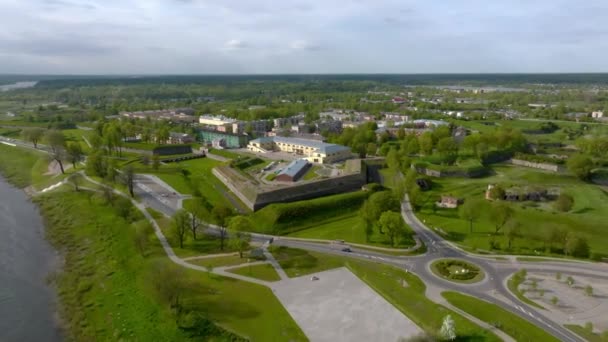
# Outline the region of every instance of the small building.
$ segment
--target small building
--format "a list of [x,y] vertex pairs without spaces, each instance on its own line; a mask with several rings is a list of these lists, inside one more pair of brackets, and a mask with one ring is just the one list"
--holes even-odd
[[246,135],[242,135],[226,132],[220,132],[210,129],[200,129],[198,132],[198,136],[199,140],[208,145],[213,144],[215,140],[223,140],[226,148],[238,148],[246,146],[248,138]]
[[458,198],[451,196],[442,195],[441,198],[440,202],[436,202],[436,206],[442,208],[448,208],[452,209],[457,208],[461,201]]
[[293,161],[286,167],[278,173],[277,177],[275,179],[276,181],[293,182],[297,181],[301,177],[304,175],[309,168],[311,164],[307,160],[303,159],[298,159]]
[[592,118],[599,119],[604,117],[604,115],[603,111],[593,111],[591,114]]

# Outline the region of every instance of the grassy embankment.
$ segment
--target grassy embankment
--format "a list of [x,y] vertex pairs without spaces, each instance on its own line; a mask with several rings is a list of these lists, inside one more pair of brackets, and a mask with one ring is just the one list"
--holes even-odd
[[485,322],[495,326],[509,335],[518,341],[528,341],[532,342],[537,341],[559,341],[559,340],[535,325],[503,309],[498,306],[472,297],[455,292],[443,292],[442,296],[448,300],[451,304]]
[[356,192],[323,197],[306,201],[270,205],[252,215],[256,226],[261,228],[263,232],[285,235],[301,238],[336,240],[342,240],[352,243],[367,244],[372,246],[404,248],[412,246],[416,243],[409,235],[399,239],[396,246],[391,246],[387,234],[380,234],[376,228],[367,240],[363,224],[358,215],[358,210],[370,194],[369,192],[360,191]]
[[[595,185],[585,183],[571,176],[502,164],[493,167],[495,174],[488,177],[471,179],[449,178],[433,179],[433,190],[422,193],[423,207],[417,215],[431,227],[438,227],[447,233],[445,237],[472,249],[490,250],[490,239],[495,239],[501,249],[494,252],[530,254],[551,254],[544,252],[545,242],[530,239],[529,236],[540,236],[544,230],[553,227],[581,234],[586,237],[593,252],[608,253],[608,234],[606,234],[605,217],[604,213],[608,210],[608,194]],[[515,238],[511,250],[507,250],[507,238],[501,234],[494,236],[494,228],[487,210],[473,225],[473,233],[469,233],[469,223],[459,217],[458,210],[434,208],[434,204],[441,195],[448,194],[467,200],[482,199],[488,184],[502,184],[508,186],[524,186],[535,185],[546,188],[557,187],[574,197],[574,207],[569,213],[555,212],[549,203],[515,202],[509,205],[515,210],[515,217],[519,223],[523,238]]]
[[443,318],[450,313],[456,324],[458,337],[457,341],[501,341],[496,335],[476,325],[460,315],[442,306],[431,301],[425,296],[426,286],[418,277],[410,273],[392,266],[377,263],[284,247],[274,247],[270,250],[289,277],[296,277],[344,266],[348,268],[357,276],[429,334],[436,335],[441,327]]
[[[180,328],[168,306],[155,299],[154,284],[154,265],[161,260],[167,263],[164,253],[152,235],[148,252],[143,257],[134,244],[134,231],[132,223],[137,223],[142,217],[134,213],[131,218],[126,220],[116,215],[115,209],[104,203],[95,195],[83,192],[77,193],[71,191],[53,193],[37,199],[47,220],[49,238],[63,253],[65,260],[64,270],[56,278],[63,314],[76,340],[93,338],[101,340],[137,338],[143,340],[184,340],[190,332]],[[269,289],[256,285],[190,270],[186,270],[189,285],[181,295],[184,310],[202,315],[220,326],[253,340],[304,340],[302,333]]]
[[589,342],[604,342],[608,341],[608,331],[600,335],[601,334],[595,333],[590,331],[584,327],[578,325],[566,324],[564,326],[578,335],[582,337]]

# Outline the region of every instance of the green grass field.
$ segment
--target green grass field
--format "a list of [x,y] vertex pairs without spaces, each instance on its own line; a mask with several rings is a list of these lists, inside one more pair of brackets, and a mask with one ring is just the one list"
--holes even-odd
[[0,144],[0,173],[12,183],[18,187],[23,188],[29,185],[34,185],[47,182],[52,177],[44,175],[47,171],[48,167],[48,156],[44,153],[29,149]]
[[517,341],[527,341],[531,342],[540,341],[559,341],[559,340],[535,325],[503,309],[498,306],[472,297],[455,292],[443,292],[442,296],[448,300],[451,304],[470,314],[487,323],[492,324],[512,337]]
[[[361,244],[366,244],[372,246],[391,248],[389,238],[385,235],[379,234],[376,228],[369,241],[366,240],[365,232],[360,219],[357,214],[348,214],[331,218],[318,222],[310,222],[310,228],[302,227],[302,229],[287,235],[292,237],[318,239],[335,240],[343,240],[346,242]],[[413,246],[416,242],[412,239],[400,239],[398,243],[394,248],[405,248]]]
[[227,270],[228,272],[263,280],[272,282],[275,281],[279,281],[281,278],[275,270],[270,264],[261,264],[257,265],[249,265],[237,268]]
[[[103,204],[97,196],[84,192],[63,191],[50,194],[37,199],[48,224],[48,234],[54,245],[61,248],[65,261],[62,271],[55,278],[58,288],[62,315],[74,340],[128,340],[132,339],[156,341],[185,341],[190,339],[177,325],[169,306],[157,300],[151,275],[151,266],[160,261],[169,263],[159,243],[151,233],[149,252],[143,257],[137,250],[133,241],[133,230],[129,222],[116,215],[113,208]],[[262,286],[192,270],[185,270],[190,285],[182,294],[180,300],[185,310],[199,313],[219,326],[254,341],[306,341],[305,336],[269,289]],[[226,340],[221,336],[206,336],[205,340]]]
[[566,324],[565,327],[587,340],[589,342],[604,342],[608,341],[608,332],[606,332],[602,335],[595,333],[589,331],[583,327],[579,325]]
[[289,277],[297,277],[309,274],[336,268],[343,266],[343,260],[339,257],[298,249],[290,248],[282,246],[278,247],[271,246],[269,250]]
[[[475,198],[482,199],[488,184],[505,184],[509,186],[526,185],[536,185],[546,187],[558,187],[563,191],[572,195],[575,201],[574,208],[568,213],[555,212],[548,203],[514,202],[509,205],[515,210],[515,217],[521,225],[521,231],[532,235],[541,233],[544,228],[551,227],[561,228],[579,233],[587,238],[592,251],[604,253],[608,252],[608,228],[605,224],[605,214],[608,210],[608,194],[597,186],[585,183],[571,176],[539,171],[534,169],[524,168],[501,164],[494,167],[494,174],[488,177],[471,179],[453,178],[433,178],[433,189],[422,194],[424,205],[417,215],[421,220],[425,220],[428,226],[440,228],[447,233],[447,238],[474,249],[488,250],[491,236],[495,229],[488,214],[483,215],[473,226],[473,234],[469,233],[469,223],[459,217],[457,209],[435,209],[433,204],[442,194],[455,196],[465,200]],[[527,238],[515,238],[510,253],[535,254],[535,250],[541,255],[545,243]],[[495,238],[503,250],[507,247],[506,237],[500,235]]]
[[213,268],[225,266],[233,266],[247,263],[247,258],[242,258],[238,255],[232,255],[230,256],[220,256],[209,258],[198,259],[190,260],[187,262],[197,265],[205,267],[211,267]]
[[[212,173],[212,169],[217,166],[222,165],[222,163],[209,158],[201,158],[182,162],[168,164],[166,167],[155,171],[151,168],[142,171],[142,173],[149,173],[154,174],[172,187],[178,192],[184,194],[193,194],[195,185],[202,195],[214,206],[221,205],[232,207],[232,202],[225,196],[231,196],[235,198],[229,191],[222,182],[217,179]],[[178,168],[187,170],[188,174],[187,176],[175,169]]]

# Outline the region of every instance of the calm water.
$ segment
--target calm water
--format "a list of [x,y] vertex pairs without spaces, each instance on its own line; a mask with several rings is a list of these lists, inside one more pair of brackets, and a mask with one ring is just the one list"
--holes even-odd
[[57,259],[54,251],[44,238],[44,229],[42,219],[35,205],[30,202],[22,191],[11,186],[0,176],[0,341],[14,342],[23,341],[45,341],[54,342],[61,341],[61,336],[55,320],[55,301],[54,292],[46,285],[45,278],[53,268]]

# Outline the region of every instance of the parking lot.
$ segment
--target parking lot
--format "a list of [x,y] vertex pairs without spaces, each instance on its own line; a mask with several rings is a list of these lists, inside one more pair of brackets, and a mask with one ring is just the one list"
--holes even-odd
[[[346,268],[340,268],[306,276],[279,281],[272,289],[307,336],[312,341],[397,341],[401,338],[407,338],[421,334],[422,330]],[[312,276],[319,279],[312,281]]]

